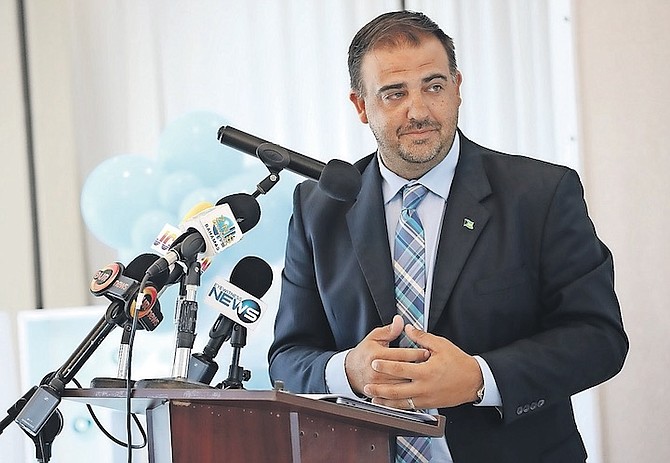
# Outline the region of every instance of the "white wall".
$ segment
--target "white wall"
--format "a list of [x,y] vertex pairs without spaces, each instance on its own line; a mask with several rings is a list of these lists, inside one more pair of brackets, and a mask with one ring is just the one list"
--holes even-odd
[[599,233],[612,249],[615,260],[617,290],[631,344],[630,352],[622,373],[613,380],[601,387],[602,421],[605,461],[614,463],[670,461],[670,439],[668,435],[670,403],[667,399],[667,386],[670,381],[667,356],[670,351],[670,312],[667,307],[670,296],[670,246],[667,239],[670,226],[670,187],[668,181],[670,169],[670,104],[670,27],[670,2],[662,0],[582,0],[573,2],[578,60],[584,177],[588,203]]

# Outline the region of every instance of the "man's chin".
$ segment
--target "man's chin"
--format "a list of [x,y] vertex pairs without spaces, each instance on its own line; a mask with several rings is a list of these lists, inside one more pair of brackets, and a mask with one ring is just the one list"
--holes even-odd
[[[439,154],[439,148],[432,148],[426,145],[416,145],[416,144],[410,147],[402,149],[401,153],[404,160],[411,163],[419,164],[428,163],[434,160]],[[421,148],[423,149],[416,149]]]

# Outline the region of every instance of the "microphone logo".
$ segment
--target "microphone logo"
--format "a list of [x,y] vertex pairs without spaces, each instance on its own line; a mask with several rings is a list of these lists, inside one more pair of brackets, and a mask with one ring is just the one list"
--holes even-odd
[[121,291],[126,291],[130,288],[130,284],[129,283],[118,280],[113,283],[113,286]]
[[93,277],[90,286],[90,290],[93,294],[97,295],[106,289],[115,282],[118,276],[121,275],[124,270],[123,265],[115,261],[114,263],[110,264],[104,268],[97,271]]
[[206,243],[206,248],[201,257],[209,257],[234,244],[242,238],[243,233],[229,204],[226,203],[204,210],[179,226],[182,231],[187,232],[192,228],[202,236]]
[[181,233],[180,229],[171,225],[166,224],[160,232],[154,241],[152,245],[152,249],[158,252],[163,256],[169,250],[171,245],[177,238]]
[[135,300],[132,301],[129,308],[129,314],[131,318],[137,317],[141,326],[148,331],[152,331],[159,325],[163,318],[158,300],[158,293],[156,288],[152,286],[147,286],[143,291],[143,295],[141,305],[139,311],[137,311],[136,302]]
[[234,243],[237,229],[236,222],[229,217],[222,215],[220,215],[212,218],[210,223],[205,223],[204,226],[212,241],[215,245],[217,252]]
[[250,329],[255,329],[265,312],[266,307],[265,303],[242,290],[231,283],[223,279],[217,279],[208,292],[204,302],[206,304],[219,312],[227,318],[240,324]]
[[249,299],[242,301],[236,308],[238,316],[247,323],[254,323],[260,318],[261,314],[261,309],[259,305],[256,301]]

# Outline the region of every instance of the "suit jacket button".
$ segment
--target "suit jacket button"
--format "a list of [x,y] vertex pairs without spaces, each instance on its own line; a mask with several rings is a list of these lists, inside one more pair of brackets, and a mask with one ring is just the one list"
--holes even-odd
[[523,413],[523,409],[520,405],[516,410],[517,415],[521,415]]
[[525,406],[524,404],[523,411],[524,413],[528,412],[530,408],[528,404],[526,404]]
[[538,399],[537,405],[538,407],[542,407],[544,405],[545,401],[544,399],[540,399],[539,401]]
[[537,402],[532,402],[530,405],[530,410],[534,410],[536,409],[538,405]]

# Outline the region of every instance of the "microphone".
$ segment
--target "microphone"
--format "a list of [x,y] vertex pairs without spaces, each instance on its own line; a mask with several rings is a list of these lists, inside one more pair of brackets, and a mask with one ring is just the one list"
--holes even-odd
[[229,126],[222,126],[218,132],[218,138],[221,143],[260,159],[271,171],[278,172],[285,168],[291,171],[312,179],[318,180],[325,165],[323,162],[314,159],[274,144]]
[[[104,295],[113,301],[108,311],[115,313],[120,312],[115,322],[123,329],[118,355],[117,376],[112,378],[108,377],[96,377],[91,380],[91,388],[106,388],[123,387],[127,379],[126,365],[130,352],[130,341],[132,325],[132,321],[135,316],[137,295],[140,283],[148,267],[160,257],[149,252],[138,256],[129,263],[128,267],[124,269],[122,264],[116,262],[96,272],[91,285],[91,292],[97,296]],[[142,305],[137,315],[138,321],[137,328],[153,331],[162,322],[163,318],[158,299],[158,293],[165,283],[168,275],[165,271],[157,275],[154,279],[149,281],[143,291]],[[126,283],[130,289],[121,294],[121,290]],[[113,273],[119,268],[123,269],[119,274]],[[118,284],[120,280],[124,285]]]
[[259,138],[229,126],[222,126],[218,132],[218,138],[221,143],[260,159],[268,168],[272,172],[277,173],[285,168],[293,172],[318,181],[319,186],[328,196],[339,201],[352,201],[356,199],[361,187],[361,176],[359,171],[351,164],[341,160],[332,160],[327,164]]
[[[163,228],[159,233],[151,247],[161,255],[164,255],[180,242],[184,237],[180,229],[170,224],[165,224]],[[211,202],[201,201],[195,205],[187,212],[182,220],[182,223],[192,218],[196,215],[214,206]],[[184,272],[181,266],[172,264],[169,269],[169,274],[166,281],[165,286],[169,286],[180,280],[183,276]],[[203,258],[201,261],[201,269],[204,273],[211,261],[211,258]]]
[[[170,224],[165,224],[163,228],[156,237],[151,247],[155,251],[162,255],[169,251],[176,239],[182,234],[180,229]],[[199,213],[214,206],[212,203],[205,201],[201,201],[192,207],[183,217],[182,222],[192,218]]]
[[[129,301],[139,291],[139,284],[135,278],[143,276],[147,268],[156,260],[157,256],[152,254],[142,254],[131,261],[126,269],[118,261],[96,272],[90,288],[97,295],[103,295],[112,301],[106,312],[62,366],[55,372],[47,376],[36,389],[14,421],[30,436],[37,436],[48,422],[60,403],[63,390],[112,330],[118,325],[123,325],[128,322]],[[150,331],[162,320],[157,302],[152,305],[150,300],[145,306],[144,298],[142,305],[145,320],[142,326]],[[154,280],[149,280],[151,287],[161,287],[165,275],[157,275]]]
[[215,279],[207,292],[204,303],[236,323],[253,330],[257,327],[261,318],[265,313],[266,304],[251,293],[248,289],[258,294],[265,294],[272,282],[272,268],[262,259],[251,255],[241,260],[232,271],[230,281],[220,278]]
[[[137,295],[139,290],[140,282],[148,268],[160,257],[150,253],[144,253],[136,257],[129,263],[127,268],[117,261],[96,272],[90,284],[90,292],[96,296],[104,296],[113,302],[118,301],[122,302],[126,313],[130,319],[134,318]],[[149,331],[153,331],[163,319],[157,296],[158,291],[164,286],[169,275],[165,272],[161,272],[154,275],[143,290],[144,296],[141,309],[138,315],[138,322],[140,327]]]
[[245,193],[237,193],[220,199],[215,206],[204,210],[182,223],[180,227],[184,233],[176,239],[168,252],[147,269],[146,274],[150,277],[164,271],[178,261],[189,261],[202,252],[202,257],[210,257],[235,243],[241,239],[243,234],[255,226],[260,219],[260,206],[254,197]]
[[[214,359],[224,343],[230,339],[236,324],[245,321],[255,328],[265,311],[264,304],[262,310],[257,313],[256,304],[260,308],[263,303],[259,299],[263,297],[270,287],[273,279],[272,269],[263,259],[253,256],[247,256],[239,261],[232,270],[229,282],[224,290],[221,284],[214,283],[208,294],[209,303],[218,311],[222,306],[226,308],[236,305],[241,312],[225,310],[217,318],[209,332],[209,339],[202,353],[193,354],[189,363],[188,374],[188,379],[209,385],[218,370],[218,365]],[[256,298],[252,300],[249,296]],[[250,301],[245,304],[246,299]]]
[[328,196],[338,201],[345,202],[351,202],[355,201],[362,186],[362,180],[360,171],[350,163],[337,159],[333,159],[326,164],[318,181],[318,187]]

